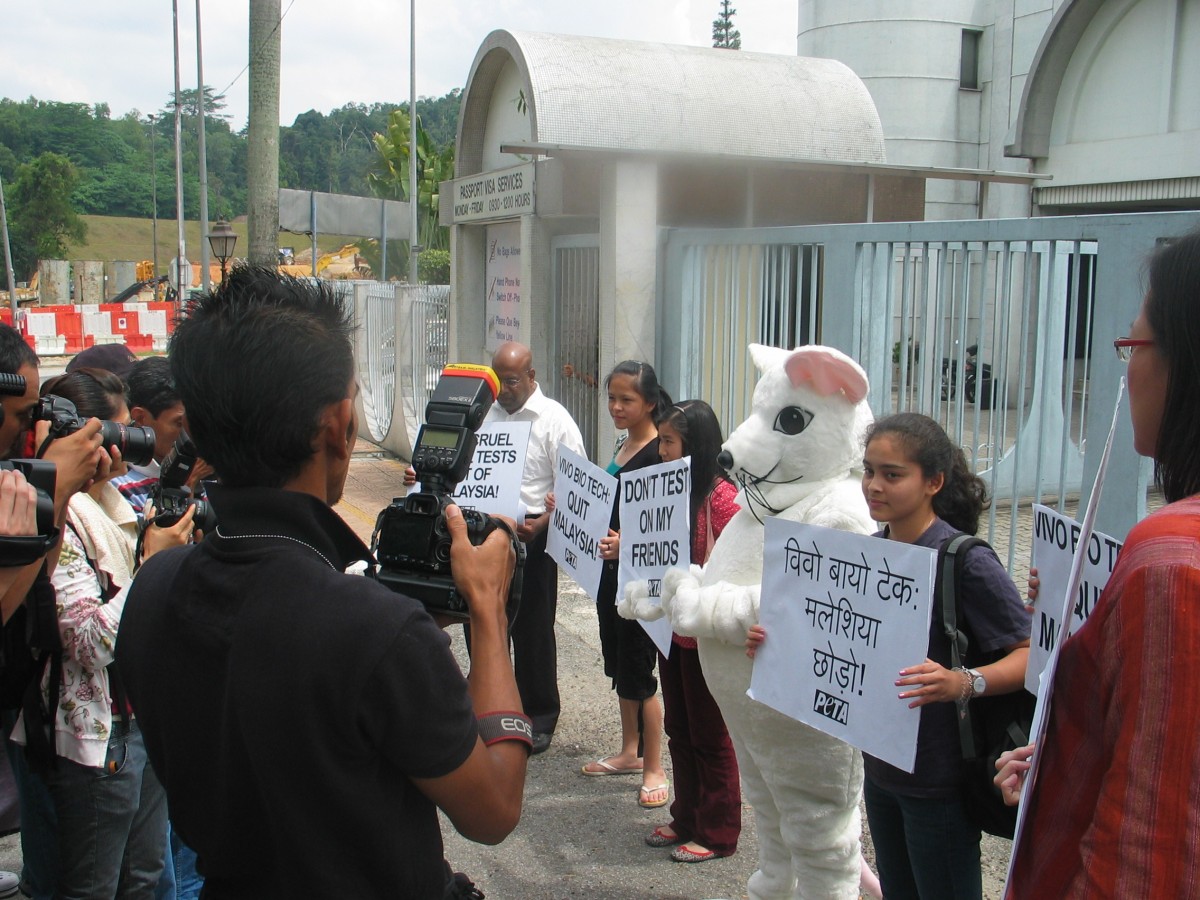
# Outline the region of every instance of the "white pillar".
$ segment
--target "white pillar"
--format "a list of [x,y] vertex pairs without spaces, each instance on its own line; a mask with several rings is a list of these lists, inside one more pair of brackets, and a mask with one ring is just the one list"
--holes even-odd
[[[658,175],[655,162],[636,160],[618,160],[606,165],[601,205],[600,230],[600,372],[602,379],[620,360],[631,359],[654,363],[656,315]],[[615,436],[610,419],[602,402],[598,414],[599,447],[603,456]]]

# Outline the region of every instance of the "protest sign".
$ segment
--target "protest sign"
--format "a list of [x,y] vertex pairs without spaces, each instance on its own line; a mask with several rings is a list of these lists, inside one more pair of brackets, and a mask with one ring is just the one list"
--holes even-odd
[[[651,597],[660,597],[662,575],[671,567],[687,568],[690,564],[690,458],[646,467],[622,474],[619,485],[621,533],[617,601],[623,597],[625,584],[637,580],[649,581]],[[670,655],[672,629],[666,617],[651,622],[641,621],[642,626],[665,657]]]
[[548,554],[594,599],[598,593],[603,564],[599,554],[599,540],[607,535],[612,508],[616,498],[617,480],[602,469],[565,447],[560,447],[554,487],[556,506],[550,521],[547,548]]
[[[1025,679],[1025,689],[1036,696],[1041,676],[1060,631],[1059,615],[1063,607],[1073,559],[1082,526],[1076,521],[1040,504],[1034,504],[1032,508],[1034,519],[1031,565],[1037,568],[1040,582],[1031,635],[1031,644]],[[1088,545],[1068,633],[1073,633],[1085,622],[1095,605],[1115,566],[1122,543],[1104,533],[1093,531]]]
[[759,619],[768,636],[756,653],[749,694],[752,698],[906,771],[914,770],[920,711],[899,698],[895,681],[901,668],[921,663],[927,654],[937,551],[933,549],[769,517],[765,522],[764,560]]
[[525,508],[521,501],[520,490],[531,425],[529,421],[485,423],[477,432],[477,444],[468,473],[453,494],[453,501],[463,507],[471,507],[486,513],[508,516],[518,523],[524,522]]

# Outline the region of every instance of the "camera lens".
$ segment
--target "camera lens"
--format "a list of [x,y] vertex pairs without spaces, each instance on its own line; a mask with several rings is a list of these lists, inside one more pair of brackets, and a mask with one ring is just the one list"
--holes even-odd
[[101,429],[103,444],[105,448],[115,445],[121,453],[123,460],[128,463],[136,465],[146,465],[152,461],[156,442],[155,434],[152,428],[135,425],[125,425],[110,421],[103,421]]

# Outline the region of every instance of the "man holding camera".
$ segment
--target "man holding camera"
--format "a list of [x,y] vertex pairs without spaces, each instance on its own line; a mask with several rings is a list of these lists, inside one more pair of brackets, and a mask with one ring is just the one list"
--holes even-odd
[[326,896],[438,898],[449,895],[436,809],[441,808],[465,837],[487,843],[503,841],[519,819],[530,737],[507,655],[505,603],[514,566],[511,539],[502,529],[474,547],[456,506],[447,511],[455,582],[469,603],[474,632],[473,664],[465,683],[442,632],[421,605],[365,577],[342,574],[352,562],[370,557],[367,548],[332,510],[343,490],[357,431],[350,317],[328,287],[240,266],[213,292],[196,300],[171,340],[170,361],[196,446],[223,476],[209,496],[220,524],[201,544],[160,553],[143,566],[129,596],[119,634],[118,661],[153,763],[168,792],[174,827],[198,855],[207,898]]
[[[3,396],[0,400],[0,457],[6,460],[30,455],[26,440],[32,428],[32,416],[38,404],[40,383],[37,356],[17,331],[0,323],[0,372],[22,376],[25,381],[25,394],[18,396]],[[101,450],[100,421],[93,419],[75,433],[53,441],[46,450],[44,458],[56,465],[56,483],[54,499],[55,524],[61,528],[65,520],[68,499],[89,484],[102,464],[106,466],[108,458]],[[23,602],[41,567],[41,560],[23,569],[20,576],[14,579],[0,599],[0,616],[5,622]]]
[[560,446],[587,457],[581,433],[567,410],[543,393],[536,380],[531,350],[523,344],[508,341],[496,350],[491,365],[502,383],[500,392],[485,421],[492,422],[527,421],[532,423],[521,486],[521,498],[528,510],[525,522],[516,529],[527,550],[519,613],[511,630],[515,675],[525,711],[533,722],[533,753],[540,753],[549,748],[560,712],[555,631],[559,572],[556,563],[546,552],[550,514],[546,509],[546,496],[553,488]]

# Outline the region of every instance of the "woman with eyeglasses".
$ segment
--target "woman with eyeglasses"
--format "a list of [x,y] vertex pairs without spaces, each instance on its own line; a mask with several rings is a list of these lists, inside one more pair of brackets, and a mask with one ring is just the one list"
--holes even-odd
[[[1155,476],[1169,504],[1132,528],[1108,583],[1088,621],[1062,645],[1050,716],[1022,837],[1013,862],[1008,897],[1200,897],[1200,655],[1200,414],[1200,234],[1199,230],[1160,249],[1150,261],[1148,292],[1128,337],[1115,341],[1118,354],[1126,362],[1135,451],[1155,460]],[[1034,748],[1030,746],[1002,756],[996,781],[1011,804],[1017,801]]]

